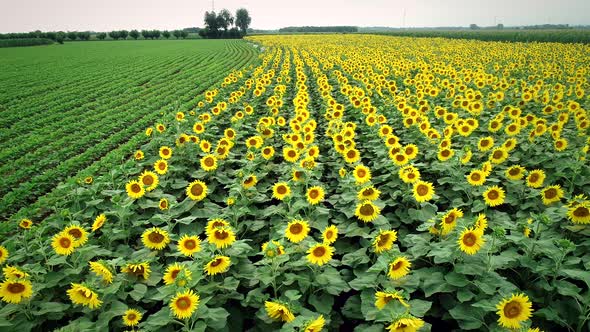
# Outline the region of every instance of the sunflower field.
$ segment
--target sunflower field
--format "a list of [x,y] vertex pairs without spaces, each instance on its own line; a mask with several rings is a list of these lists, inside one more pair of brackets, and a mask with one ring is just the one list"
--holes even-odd
[[141,130],[147,140],[110,169],[59,186],[63,194],[45,214],[39,207],[21,210],[6,221],[11,227],[1,238],[0,330],[47,331],[430,331],[472,330],[483,331],[589,331],[590,325],[590,167],[588,163],[590,116],[590,46],[581,44],[513,43],[362,35],[250,36],[245,42],[261,51],[254,66],[232,71],[206,91],[193,95],[194,108],[169,111]]

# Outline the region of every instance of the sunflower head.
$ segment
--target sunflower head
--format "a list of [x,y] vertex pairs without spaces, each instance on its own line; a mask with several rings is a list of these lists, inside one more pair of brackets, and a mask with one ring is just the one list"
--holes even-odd
[[298,243],[304,240],[307,236],[310,230],[308,222],[304,220],[292,220],[287,226],[285,232],[285,236],[293,243]]
[[153,227],[144,231],[142,235],[142,242],[147,248],[157,250],[161,250],[165,248],[170,241],[168,232],[162,229],[157,227]]
[[521,322],[528,320],[532,314],[532,304],[529,299],[525,294],[519,293],[517,294],[512,294],[510,298],[503,299],[496,307],[498,316],[498,323],[503,327],[513,329],[517,329],[521,328]]
[[200,297],[191,290],[176,293],[175,297],[171,301],[169,305],[172,311],[176,318],[181,319],[185,319],[191,317],[193,313],[197,310],[199,303]]
[[326,244],[316,244],[309,248],[307,252],[308,253],[307,258],[308,262],[315,265],[321,266],[329,262],[332,257],[334,250],[332,247]]
[[469,255],[473,255],[479,251],[485,242],[483,238],[483,231],[479,228],[466,228],[461,234],[457,242],[461,250],[465,253]]
[[411,265],[410,261],[405,257],[401,256],[403,257],[398,257],[392,261],[389,265],[388,275],[391,279],[396,280],[401,278],[405,276],[409,273]]

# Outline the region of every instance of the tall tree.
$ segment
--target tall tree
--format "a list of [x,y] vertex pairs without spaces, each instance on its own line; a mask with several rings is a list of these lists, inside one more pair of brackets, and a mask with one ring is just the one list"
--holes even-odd
[[109,35],[112,39],[117,40],[121,37],[120,36],[119,31],[113,31],[109,32]]
[[162,32],[162,35],[165,39],[169,39],[171,35],[169,31],[166,30]]
[[241,8],[236,11],[235,25],[242,31],[242,33],[245,35],[249,26],[251,22],[251,18],[248,12],[245,8]]
[[99,33],[97,33],[96,36],[96,38],[100,40],[104,40],[107,36],[107,34],[103,32]]
[[181,30],[174,30],[173,33],[174,37],[177,37],[175,38],[180,39],[182,35],[182,34]]
[[124,39],[125,40],[129,34],[130,33],[126,30],[122,30],[118,32],[120,33],[119,34],[120,38]]
[[143,30],[142,29],[141,34],[144,38],[145,39],[151,38],[151,31],[147,30]]
[[140,35],[139,31],[134,29],[129,32],[129,36],[135,40],[137,40],[138,39]]
[[216,38],[218,35],[219,26],[218,24],[219,22],[217,18],[217,14],[214,11],[210,12],[207,11],[204,16],[205,30],[206,30],[204,34],[210,38]]
[[223,28],[226,33],[227,31],[229,26],[233,25],[234,19],[232,14],[226,9],[222,9],[218,15],[217,16],[217,20],[219,28]]
[[184,39],[188,37],[189,33],[187,31],[183,30],[181,30],[180,33],[181,33],[181,37]]
[[68,33],[67,31],[67,38],[73,41],[77,39],[78,37],[78,36],[77,32],[73,31],[69,31]]

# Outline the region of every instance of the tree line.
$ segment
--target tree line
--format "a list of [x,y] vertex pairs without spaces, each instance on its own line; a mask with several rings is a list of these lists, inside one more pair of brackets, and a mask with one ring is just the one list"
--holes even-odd
[[[129,31],[125,30],[116,30],[109,32],[99,32],[95,34],[96,39],[100,40],[104,40],[108,37],[114,40],[122,39],[123,40],[130,38],[136,40],[142,37],[145,39],[160,39],[161,37],[167,39],[173,37],[177,39],[184,39],[188,37],[189,32],[185,30],[162,31],[158,30],[133,30]],[[33,32],[21,33],[12,33],[0,34],[0,40],[13,40],[20,39],[25,40],[37,39],[50,40],[54,42],[62,43],[65,41],[74,41],[78,40],[83,41],[87,41],[91,39],[92,33],[87,31],[83,32],[73,31],[66,32],[62,31],[52,32],[43,32],[38,30]],[[191,28],[191,30],[195,30],[197,28]]]
[[251,22],[251,18],[248,12],[245,8],[241,8],[236,11],[235,18],[229,10],[223,8],[218,14],[214,11],[207,11],[204,16],[204,20],[205,28],[199,31],[199,35],[204,38],[218,39],[219,38],[242,38],[247,32],[247,30]]
[[317,32],[335,32],[339,33],[350,32],[358,32],[358,27],[354,26],[300,26],[296,27],[287,27],[279,29],[279,32],[283,33],[288,32],[286,33],[300,32],[304,33]]

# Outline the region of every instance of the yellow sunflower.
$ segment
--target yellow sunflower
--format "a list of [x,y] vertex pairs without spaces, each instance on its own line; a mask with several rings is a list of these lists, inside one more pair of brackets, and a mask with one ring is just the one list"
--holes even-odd
[[19,225],[20,228],[26,229],[30,229],[33,223],[30,219],[25,219],[27,218],[20,220]]
[[93,223],[92,228],[92,232],[96,231],[97,230],[102,227],[107,220],[107,219],[104,213],[96,217]]
[[494,149],[490,155],[489,160],[494,164],[499,164],[507,160],[509,155],[507,151],[503,148],[502,147]]
[[144,171],[139,177],[138,179],[139,183],[143,185],[144,186],[146,191],[151,191],[155,189],[159,183],[159,181],[158,177],[154,172],[148,171]]
[[53,237],[52,242],[52,246],[55,252],[59,255],[65,255],[67,256],[73,253],[75,248],[75,240],[73,236],[69,234],[61,232]]
[[272,189],[273,191],[273,197],[281,201],[290,196],[291,192],[290,188],[287,183],[283,182],[279,182],[275,184],[274,184]]
[[208,234],[208,241],[216,246],[217,249],[222,249],[227,247],[234,243],[236,239],[235,235],[231,228],[227,227],[217,227]]
[[355,215],[359,219],[366,223],[371,222],[377,219],[380,213],[380,209],[370,201],[364,201],[357,204],[355,211]]
[[102,278],[102,280],[108,284],[112,283],[113,279],[113,275],[112,273],[102,262],[98,261],[99,262],[89,262],[90,268],[91,271],[97,276]]
[[517,329],[521,328],[521,322],[528,320],[532,315],[532,304],[529,299],[525,294],[519,293],[517,294],[512,294],[510,298],[503,299],[496,307],[498,316],[498,323],[503,327],[513,329]]
[[421,319],[413,317],[409,317],[405,318],[401,318],[389,325],[386,329],[390,332],[417,332],[420,328],[424,326],[424,321]]
[[370,201],[374,201],[378,199],[381,192],[373,186],[369,186],[358,191],[357,195],[357,199],[360,201],[364,201],[366,200]]
[[134,309],[129,309],[124,312],[122,319],[125,326],[134,326],[138,325],[140,320],[142,319],[142,315],[138,310]]
[[90,309],[94,309],[100,307],[102,303],[102,301],[98,299],[98,294],[89,288],[81,284],[72,283],[70,288],[67,293],[71,301],[75,304],[86,306],[90,308]]
[[401,180],[405,183],[413,183],[420,180],[420,174],[419,170],[415,167],[411,165],[410,165],[402,167],[398,172],[398,175]]
[[478,150],[482,151],[483,152],[490,150],[494,145],[494,140],[491,136],[481,137],[478,143]]
[[199,180],[195,180],[189,184],[186,190],[186,193],[188,197],[192,200],[199,201],[203,200],[207,195],[207,191],[208,191],[207,185],[203,182]]
[[169,209],[169,201],[165,198],[161,198],[163,199],[160,199],[158,206],[160,210],[164,211]]
[[242,187],[246,189],[248,189],[256,185],[257,183],[257,177],[254,175],[248,175],[242,182]]
[[177,292],[175,296],[171,301],[169,305],[172,311],[176,318],[181,319],[185,319],[191,317],[193,313],[197,310],[199,303],[200,297],[191,290],[188,290],[183,292]]
[[441,233],[442,235],[446,235],[452,231],[455,228],[457,219],[463,217],[463,213],[461,209],[453,208],[453,209],[445,214],[442,218],[441,224],[442,228]]
[[207,274],[208,275],[214,275],[225,272],[229,267],[231,263],[231,262],[230,258],[226,256],[216,256],[204,266],[204,270]]
[[391,279],[396,280],[401,278],[405,276],[409,273],[411,265],[410,261],[405,257],[401,256],[403,257],[397,257],[394,261],[389,264],[388,275]]
[[200,165],[202,169],[208,172],[216,170],[218,166],[217,162],[217,158],[212,154],[207,154],[200,159]]
[[63,231],[63,233],[71,235],[74,239],[74,245],[73,243],[74,248],[76,248],[83,245],[84,244],[88,241],[88,235],[86,231],[82,228],[76,225],[68,225]]
[[438,151],[437,158],[441,161],[446,161],[454,156],[454,150],[449,148],[445,148]]
[[161,250],[165,248],[170,241],[170,238],[168,232],[160,228],[156,227],[154,227],[145,230],[142,235],[142,241],[145,247],[150,249]]
[[463,165],[467,164],[471,159],[473,155],[472,151],[468,149],[467,148],[464,152],[464,153],[460,160]]
[[144,196],[145,195],[145,191],[144,187],[140,182],[135,180],[130,180],[126,185],[126,190],[129,197],[133,199],[138,199]]
[[556,140],[555,139],[554,146],[555,150],[558,151],[562,151],[566,149],[568,145],[568,141],[564,138],[560,138]]
[[293,163],[297,161],[299,157],[299,153],[293,148],[289,147],[285,147],[284,149],[283,147],[283,158],[288,162],[289,162]]
[[264,146],[261,151],[262,157],[266,160],[267,160],[271,159],[274,155],[275,151],[273,147],[271,146]]
[[137,264],[133,263],[129,263],[124,266],[121,270],[121,272],[126,273],[129,275],[135,276],[144,280],[148,279],[151,273],[151,270],[148,262],[142,262]]
[[0,296],[4,302],[18,304],[24,299],[29,299],[32,295],[32,285],[30,281],[26,280],[14,280],[8,279],[0,284]]
[[170,147],[166,146],[162,146],[159,150],[159,154],[162,159],[167,160],[171,158],[172,154],[172,150]]
[[167,173],[168,169],[168,164],[166,160],[161,159],[161,160],[156,161],[154,164],[154,169],[157,174],[163,175]]
[[481,186],[486,180],[486,176],[484,172],[480,170],[475,169],[470,172],[466,177],[469,184],[473,186]]
[[144,152],[140,150],[137,150],[134,154],[134,159],[138,161],[144,159]]
[[353,175],[355,179],[357,185],[361,185],[371,180],[371,172],[369,168],[363,165],[358,165],[354,168],[353,173]]
[[293,314],[289,309],[289,308],[284,305],[277,302],[265,301],[265,309],[269,317],[275,320],[286,322],[292,322],[295,318]]
[[423,181],[418,181],[414,183],[413,190],[413,195],[416,201],[420,203],[420,202],[424,202],[429,200],[432,199],[435,192],[434,188],[432,183]]
[[230,225],[226,220],[218,218],[216,218],[208,221],[205,231],[206,235],[209,236],[212,234],[215,229],[220,228],[229,227]]
[[385,230],[387,231],[380,230],[378,234],[373,242],[373,246],[376,253],[380,253],[384,251],[390,250],[392,248],[393,244],[397,239],[397,232],[394,230]]
[[508,179],[513,180],[520,180],[524,177],[526,170],[525,168],[519,165],[515,165],[510,167],[505,171],[505,175]]
[[322,233],[322,237],[325,244],[326,243],[331,244],[335,242],[338,237],[338,229],[335,225],[331,225],[327,227],[326,227]]
[[535,170],[530,171],[528,176],[527,179],[527,186],[531,187],[532,188],[539,188],[542,186],[546,176],[544,171],[539,169],[535,169]]
[[567,216],[573,223],[578,224],[590,224],[590,201],[586,201],[576,204],[569,204],[568,207]]
[[310,230],[308,222],[304,220],[293,220],[288,224],[285,232],[285,236],[293,243],[298,243],[304,240],[307,236]]
[[320,316],[306,325],[303,331],[306,332],[320,332],[324,328],[325,322],[323,315],[320,315]]
[[482,214],[479,214],[475,222],[474,227],[478,230],[482,232],[484,232],[488,225],[488,222],[487,217],[485,214],[481,213]]
[[360,153],[357,149],[353,148],[352,148],[345,151],[344,154],[345,161],[350,164],[357,162],[360,158]]
[[392,300],[396,300],[400,302],[403,306],[408,307],[409,307],[409,305],[401,295],[397,292],[388,292],[378,291],[375,295],[375,306],[380,310],[381,310]]
[[312,186],[307,190],[306,197],[306,198],[310,205],[315,205],[319,203],[323,200],[325,195],[324,190],[322,187],[318,186]]
[[211,143],[209,141],[205,140],[201,140],[199,144],[199,148],[200,148],[202,152],[207,153],[209,153],[211,150]]
[[280,243],[280,242],[272,240],[267,242],[263,243],[261,247],[263,253],[268,257],[273,257],[284,254],[285,253],[284,248]]
[[473,255],[479,251],[485,242],[483,235],[483,230],[476,228],[467,228],[461,233],[457,242],[461,250],[465,253],[469,255]]
[[329,262],[333,255],[334,249],[330,246],[326,244],[316,244],[308,249],[307,254],[308,252],[307,259],[309,263],[321,266]]
[[184,234],[178,241],[177,246],[179,251],[184,255],[189,257],[193,257],[194,253],[201,251],[201,242],[198,236],[191,236]]
[[28,273],[24,272],[17,268],[16,267],[7,265],[7,266],[2,269],[3,274],[6,280],[15,280],[27,278],[30,277]]
[[487,189],[482,195],[487,206],[494,207],[503,204],[506,196],[504,191],[501,187],[497,186],[492,186]]
[[548,205],[555,202],[559,202],[564,195],[564,192],[560,185],[554,185],[552,186],[548,186],[541,190],[540,194],[542,198],[543,202],[543,204]]
[[181,274],[183,278],[190,281],[192,278],[192,272],[182,265],[178,264],[179,263],[175,263],[168,266],[164,274],[163,280],[166,285],[173,285]]

